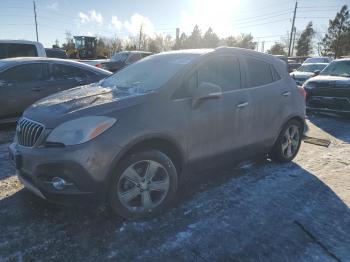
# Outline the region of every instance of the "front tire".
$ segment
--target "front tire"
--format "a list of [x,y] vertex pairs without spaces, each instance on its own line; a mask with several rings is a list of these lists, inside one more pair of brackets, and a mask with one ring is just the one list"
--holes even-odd
[[171,159],[166,155],[160,151],[156,150],[148,150],[131,154],[121,161],[114,175],[108,196],[109,204],[116,213],[126,218],[131,219],[149,218],[164,212],[170,205],[176,194],[177,189],[178,177],[176,168]]
[[298,152],[301,144],[303,131],[302,126],[299,121],[295,120],[291,120],[285,125],[280,134],[272,150],[270,155],[272,159],[278,162],[289,162],[294,159]]

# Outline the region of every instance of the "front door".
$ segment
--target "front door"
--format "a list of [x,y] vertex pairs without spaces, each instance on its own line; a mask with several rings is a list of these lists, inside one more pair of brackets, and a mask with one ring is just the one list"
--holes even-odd
[[187,143],[189,160],[196,163],[200,160],[207,160],[201,162],[210,165],[217,164],[222,160],[226,160],[226,156],[241,158],[245,154],[238,152],[240,148],[244,147],[246,131],[245,119],[249,116],[249,99],[248,92],[241,88],[241,79],[240,66],[237,58],[233,56],[222,56],[212,55],[205,60],[192,72],[191,72],[185,81],[185,86],[187,86],[189,97],[195,88],[200,88],[200,84],[203,82],[211,83],[220,86],[222,90],[221,96],[201,101],[198,106],[192,107],[191,99],[178,101],[187,107],[188,130],[187,134],[189,134]]

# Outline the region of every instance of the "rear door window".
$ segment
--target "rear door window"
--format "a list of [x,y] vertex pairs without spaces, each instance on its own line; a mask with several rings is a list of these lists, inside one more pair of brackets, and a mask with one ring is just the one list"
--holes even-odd
[[39,63],[32,64],[18,65],[7,70],[2,74],[0,78],[5,81],[8,82],[15,82],[22,83],[36,81],[44,80],[45,73],[44,72],[44,65]]
[[51,64],[50,77],[51,80],[63,80],[72,79],[77,80],[82,79],[87,77],[85,73],[81,69],[74,66],[70,66],[61,64]]
[[36,46],[31,44],[27,44],[9,43],[0,43],[0,59],[15,57],[37,57],[38,55]]
[[257,59],[256,59],[249,57],[245,57],[246,64],[247,68],[248,87],[255,87],[269,84],[270,83],[274,82],[274,81],[270,67],[270,64]]
[[240,70],[238,59],[233,57],[229,57],[225,56],[226,57],[214,57],[209,60],[202,65],[200,67],[198,71],[198,85],[203,82],[207,82],[221,86],[223,92],[235,90],[240,89],[241,85]]

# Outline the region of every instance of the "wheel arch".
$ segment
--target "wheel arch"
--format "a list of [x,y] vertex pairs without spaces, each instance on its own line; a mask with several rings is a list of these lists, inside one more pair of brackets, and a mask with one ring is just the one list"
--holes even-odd
[[300,123],[304,133],[305,129],[306,131],[306,126],[305,119],[299,115],[292,115],[288,117],[286,121],[284,121],[278,132],[277,136],[275,137],[273,145],[275,144],[281,132],[288,122],[293,121],[291,120],[295,120],[299,122]]
[[152,134],[135,139],[131,142],[125,146],[124,146],[122,150],[114,160],[111,169],[110,174],[110,178],[113,174],[113,170],[115,170],[120,162],[124,160],[128,156],[133,153],[144,150],[158,150],[164,153],[173,161],[179,176],[181,173],[185,164],[185,152],[176,140],[168,136],[157,134]]

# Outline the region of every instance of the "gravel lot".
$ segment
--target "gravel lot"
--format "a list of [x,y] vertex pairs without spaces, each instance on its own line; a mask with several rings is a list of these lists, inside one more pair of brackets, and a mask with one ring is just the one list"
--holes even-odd
[[350,261],[350,121],[334,117],[324,116],[313,116],[308,120],[311,129],[310,136],[330,139],[332,143],[328,148],[303,143],[300,153],[293,163],[277,164],[264,159],[260,159],[202,173],[195,174],[182,190],[177,204],[171,211],[156,219],[139,222],[126,221],[107,210],[99,208],[86,208],[64,207],[48,204],[30,193],[22,187],[14,175],[15,171],[8,158],[7,147],[13,135],[13,126],[0,130],[0,261],[30,261],[34,260],[81,261],[111,260],[124,261],[134,260],[151,261],[306,261]]

